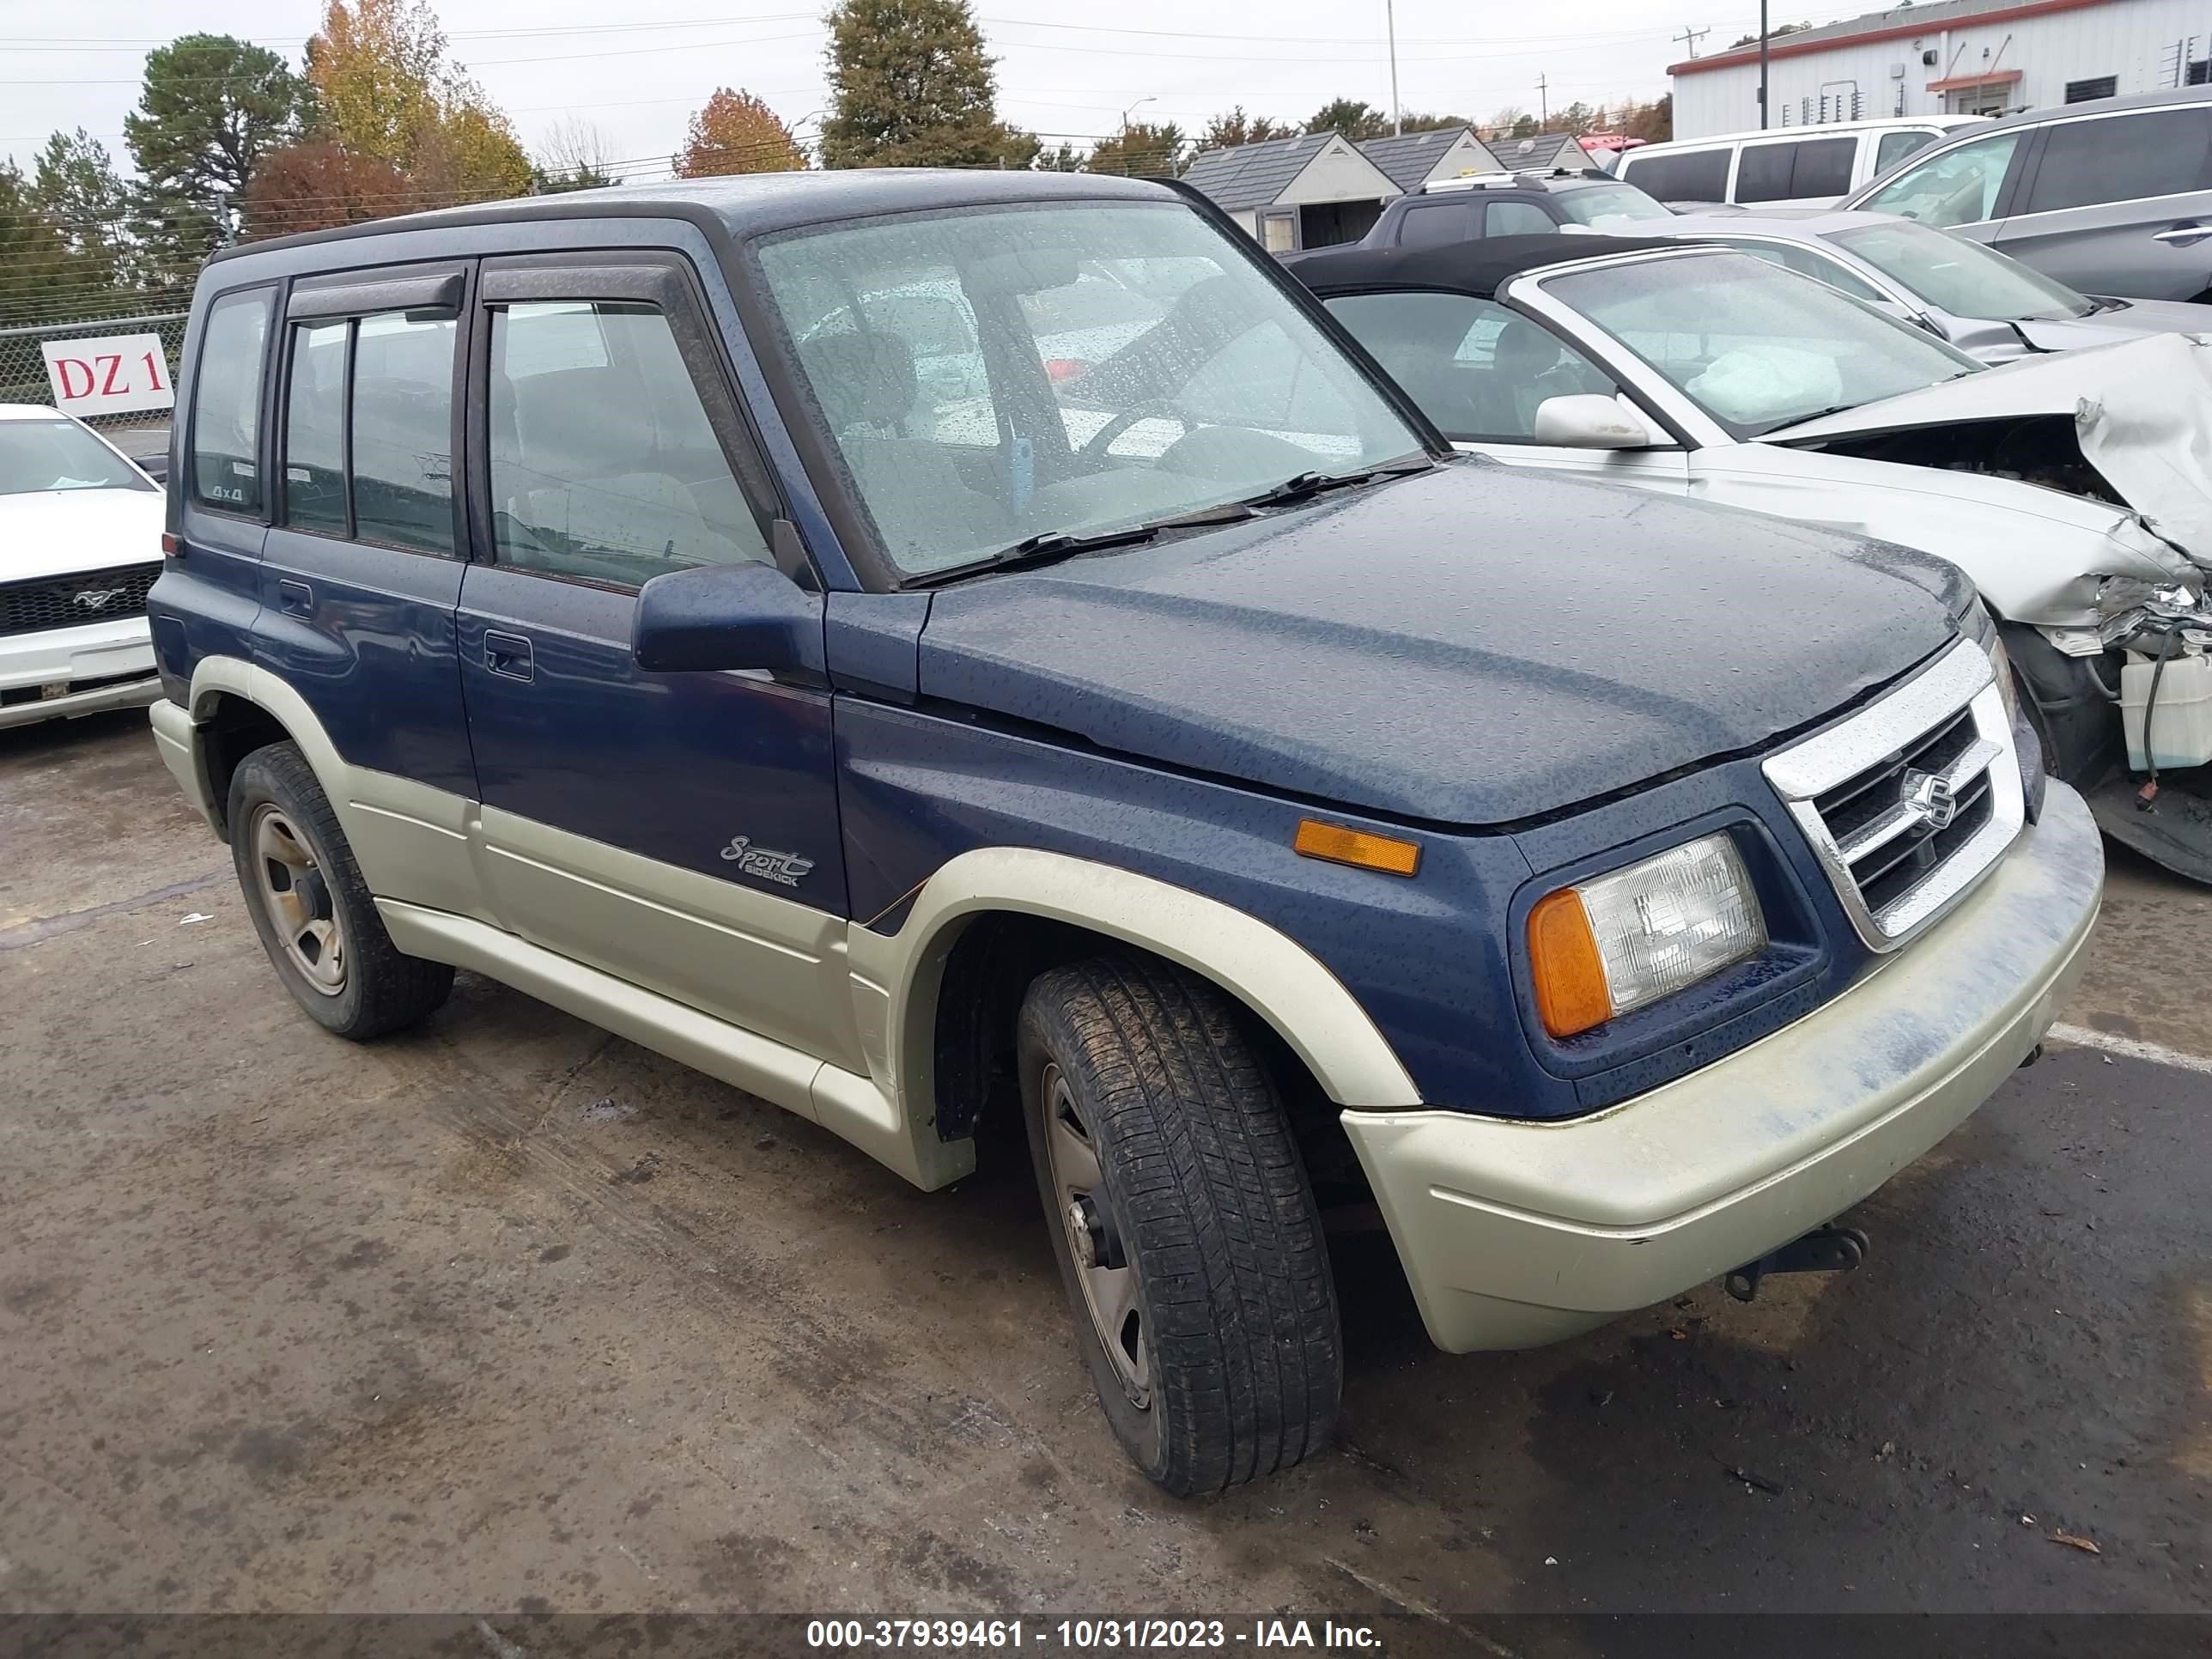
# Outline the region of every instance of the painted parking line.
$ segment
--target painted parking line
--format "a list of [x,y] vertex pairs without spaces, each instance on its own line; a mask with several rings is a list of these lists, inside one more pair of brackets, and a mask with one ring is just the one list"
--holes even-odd
[[2146,1062],[2212,1075],[2212,1058],[2188,1054],[2152,1042],[2130,1038],[2075,1024],[2061,1023],[2050,1027],[2045,1036],[2051,1040]]

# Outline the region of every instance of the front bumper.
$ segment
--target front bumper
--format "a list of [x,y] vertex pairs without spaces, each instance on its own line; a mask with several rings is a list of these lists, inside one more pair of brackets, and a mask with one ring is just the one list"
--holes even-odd
[[2039,820],[1953,913],[1839,996],[1790,1026],[1692,1074],[1591,1116],[1559,1124],[1510,1121],[1440,1111],[1344,1113],[1341,1118],[1376,1194],[1433,1341],[1449,1352],[1532,1346],[1571,1336],[1717,1277],[1838,1216],[1940,1141],[1996,1090],[2039,1040],[2081,974],[2100,901],[2104,863],[2098,830],[2077,793],[2053,781]]
[[[0,638],[0,729],[143,705],[161,695],[147,620],[142,616]],[[53,697],[20,695],[55,684],[82,687]]]

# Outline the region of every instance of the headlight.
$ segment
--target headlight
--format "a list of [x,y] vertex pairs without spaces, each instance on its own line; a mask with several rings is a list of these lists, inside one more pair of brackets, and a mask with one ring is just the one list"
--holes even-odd
[[1979,598],[1972,601],[1968,611],[1961,619],[1962,628],[1979,645],[1990,659],[2009,724],[2017,726],[2020,720],[2016,684],[1998,626]]
[[1572,1036],[1673,994],[1766,948],[1769,935],[1749,876],[1730,837],[1718,833],[1547,896],[1536,904],[1528,919],[1528,946],[1540,1017],[1553,1036]]

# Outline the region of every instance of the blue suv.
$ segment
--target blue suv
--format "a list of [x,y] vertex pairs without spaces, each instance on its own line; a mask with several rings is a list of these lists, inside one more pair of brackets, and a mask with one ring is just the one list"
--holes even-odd
[[1147,1475],[1176,1493],[1217,1490],[1295,1462],[1327,1437],[1343,1367],[1324,1216],[1381,1212],[1433,1340],[1453,1352],[1550,1342],[1711,1279],[1855,1261],[1860,1241],[1826,1224],[1959,1123],[2032,1051],[2081,965],[2101,890],[2099,839],[2077,797],[2045,779],[1990,622],[1949,566],[1860,540],[1460,457],[1285,274],[1202,203],[1161,184],[1054,174],[863,173],[763,176],[507,202],[235,248],[205,267],[186,341],[163,574],[151,594],[160,750],[234,860],[269,958],[301,1008],[338,1036],[373,1039],[436,1010],[458,966],[492,976],[816,1121],[925,1188],[973,1169],[980,1125],[1022,1119],[1084,1358],[1115,1431]]

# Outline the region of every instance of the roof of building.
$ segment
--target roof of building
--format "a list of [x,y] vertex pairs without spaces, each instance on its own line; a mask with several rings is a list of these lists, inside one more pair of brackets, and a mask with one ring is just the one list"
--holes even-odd
[[[2113,3],[2110,0],[1932,0],[1932,3],[1915,4],[1907,0],[1898,6],[1811,28],[1769,38],[1769,57],[1796,55],[1847,41],[1919,35],[1966,21],[1995,22],[2017,14],[2039,14]],[[1757,43],[1670,64],[1670,76],[1698,73],[1758,61]]]
[[1233,211],[1272,204],[1336,134],[1324,131],[1287,138],[1201,152],[1194,160],[1182,177],[1225,210]]
[[1444,290],[1490,299],[1501,283],[1526,271],[1615,254],[1681,249],[1683,243],[1678,240],[1553,234],[1481,239],[1419,249],[1349,248],[1324,250],[1307,255],[1286,267],[1308,287],[1321,294],[1394,289]]
[[213,254],[210,264],[251,258],[272,251],[400,232],[496,222],[605,217],[682,218],[748,236],[814,223],[902,211],[1050,199],[1154,197],[1165,188],[1158,181],[1095,174],[1006,169],[873,168],[794,171],[627,185],[444,209],[269,240],[243,242]]
[[[1562,165],[1573,165],[1578,158],[1583,166],[1595,166],[1573,135],[1564,133],[1540,133],[1526,138],[1500,138],[1488,147],[1502,168],[1512,172],[1546,171]],[[1576,153],[1571,157],[1565,153],[1571,149]]]
[[1406,133],[1363,141],[1355,146],[1402,191],[1414,191],[1425,181],[1439,160],[1463,137],[1472,137],[1471,129],[1464,126]]

